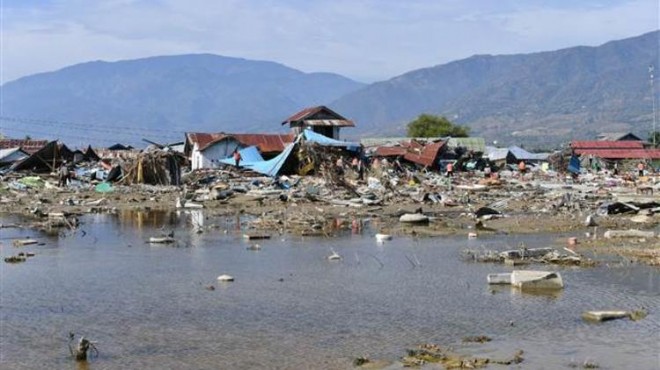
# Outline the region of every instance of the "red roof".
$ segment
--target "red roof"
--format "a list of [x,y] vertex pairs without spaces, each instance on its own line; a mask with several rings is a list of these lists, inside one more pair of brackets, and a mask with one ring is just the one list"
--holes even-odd
[[226,138],[233,138],[242,144],[248,146],[257,146],[262,153],[280,152],[284,150],[285,146],[295,140],[295,135],[291,134],[239,134],[217,133],[187,133],[187,137],[191,144],[197,143],[199,150],[203,151],[211,145]]
[[201,151],[205,148],[211,143],[221,139],[227,135],[223,133],[186,133],[187,140],[192,144],[196,143]]
[[407,148],[400,146],[385,146],[381,147],[377,147],[375,154],[377,156],[383,157],[396,156],[402,156],[406,154],[407,152]]
[[38,151],[48,143],[48,140],[36,140],[14,139],[2,139],[0,142],[0,149],[9,149],[19,147],[25,152],[29,154],[33,154]]
[[299,121],[304,119],[323,110],[324,106],[318,106],[314,107],[309,107],[302,110],[296,113],[285,120],[282,124],[285,124],[290,122]]
[[287,144],[292,143],[295,139],[295,134],[230,134],[244,145],[251,146],[258,146],[260,151],[263,153],[278,152],[282,152]]
[[432,166],[435,162],[442,147],[444,146],[445,142],[440,141],[424,145],[416,141],[402,142],[400,146],[383,146],[376,149],[375,155],[387,157],[390,156],[402,156],[408,161],[425,166]]
[[294,114],[282,122],[282,125],[301,121],[305,121],[305,124],[309,126],[326,126],[349,127],[353,127],[355,126],[354,122],[345,118],[331,109],[324,106],[318,106],[306,108]]
[[445,142],[440,141],[433,143],[424,146],[420,153],[410,152],[405,155],[404,158],[409,161],[426,166],[433,166],[439,154],[442,147],[444,146]]
[[576,149],[574,153],[581,155],[593,155],[594,157],[606,159],[660,159],[660,149]]
[[570,145],[572,149],[643,149],[643,143],[640,141],[572,141]]

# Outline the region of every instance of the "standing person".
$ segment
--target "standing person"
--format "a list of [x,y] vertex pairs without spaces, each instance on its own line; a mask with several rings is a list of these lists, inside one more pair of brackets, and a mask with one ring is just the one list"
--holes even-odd
[[526,172],[526,165],[524,161],[520,161],[518,165],[519,173],[520,171],[521,176],[525,174]]
[[638,172],[638,176],[641,177],[644,175],[644,169],[645,167],[644,162],[640,161],[637,166]]
[[616,176],[618,175],[618,162],[615,162],[613,170],[613,175]]
[[236,148],[233,153],[233,158],[235,162],[235,165],[238,169],[239,165],[240,161],[241,161],[242,157],[237,148]]
[[70,176],[68,167],[66,161],[63,161],[58,171],[59,179],[58,183],[58,187],[66,187]]
[[446,173],[447,177],[453,177],[454,166],[453,162],[449,162],[446,167]]

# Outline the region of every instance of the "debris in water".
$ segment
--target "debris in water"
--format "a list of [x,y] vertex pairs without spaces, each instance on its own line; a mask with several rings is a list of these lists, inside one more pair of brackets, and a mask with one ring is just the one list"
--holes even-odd
[[332,250],[332,254],[327,257],[328,260],[339,260],[343,258],[336,252],[337,251]]
[[68,345],[71,356],[77,361],[87,361],[88,357],[88,352],[95,356],[93,357],[98,357],[98,351],[95,345],[98,342],[93,342],[87,339],[83,336],[81,336],[75,349],[72,344],[75,338],[75,334],[71,332],[69,334],[69,343]]
[[234,277],[231,276],[226,274],[224,274],[219,276],[218,276],[217,280],[223,282],[232,282],[234,281]]
[[480,335],[478,336],[468,336],[463,338],[462,341],[468,343],[466,342],[481,343],[490,342],[492,339],[489,337],[484,335]]

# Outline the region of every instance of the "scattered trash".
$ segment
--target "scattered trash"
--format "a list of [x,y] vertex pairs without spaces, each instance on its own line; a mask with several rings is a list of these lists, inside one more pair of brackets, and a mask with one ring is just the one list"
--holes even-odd
[[392,240],[392,235],[388,234],[384,234],[378,233],[375,235],[376,241],[381,243],[383,242]]
[[490,274],[486,277],[489,284],[509,284],[520,289],[531,290],[562,289],[564,286],[563,281],[560,274],[556,272],[525,270],[516,270],[510,273],[504,273]]
[[72,344],[75,338],[75,333],[69,333],[69,345],[68,345],[71,356],[77,361],[87,361],[88,357],[88,352],[90,352],[94,357],[98,357],[98,351],[95,345],[98,342],[93,342],[87,339],[83,336],[81,336],[78,342],[77,346],[73,347]]
[[163,236],[159,237],[150,237],[149,239],[149,243],[154,244],[170,244],[175,242],[176,241],[173,237],[169,236]]
[[439,363],[446,369],[471,369],[487,367],[489,364],[512,365],[522,363],[525,359],[521,356],[525,353],[521,350],[516,351],[512,357],[507,359],[493,359],[485,357],[474,357],[464,356],[453,352],[449,349],[444,349],[437,345],[433,344],[424,344],[415,349],[409,349],[406,356],[402,357],[401,361],[404,367],[418,366],[422,366],[428,363]]
[[223,275],[218,276],[217,280],[223,282],[232,282],[234,281],[234,277],[230,276],[232,275],[223,274]]
[[481,343],[490,342],[492,339],[490,337],[483,335],[479,335],[481,336],[468,336],[463,338],[462,341],[462,342],[467,343],[465,342]]
[[604,234],[605,239],[617,238],[655,238],[655,231],[644,231],[631,229],[629,230],[607,230]]
[[359,357],[358,357],[353,360],[353,365],[357,367],[362,366],[370,362],[370,361],[367,357],[363,356]]
[[420,224],[429,223],[429,217],[425,215],[417,213],[408,213],[400,216],[399,221],[403,223]]
[[263,240],[270,239],[272,235],[260,233],[251,233],[249,234],[244,234],[243,237],[244,239],[249,240]]
[[262,249],[262,247],[258,244],[254,244],[249,246],[245,249],[252,251],[258,251]]
[[647,316],[648,312],[642,308],[638,310],[628,311],[621,310],[605,311],[587,311],[582,314],[582,318],[587,321],[591,321],[600,322],[609,321],[618,319],[629,318],[634,321],[640,320]]
[[332,261],[333,260],[341,260],[342,258],[336,251],[332,250],[332,252],[327,258],[327,259]]
[[19,239],[13,240],[12,244],[16,247],[20,247],[30,245],[37,244],[38,242],[37,240],[28,238],[29,239]]

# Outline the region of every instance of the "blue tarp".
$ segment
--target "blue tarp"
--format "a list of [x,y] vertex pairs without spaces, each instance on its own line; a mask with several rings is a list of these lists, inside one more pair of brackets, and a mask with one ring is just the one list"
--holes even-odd
[[[243,163],[257,162],[264,161],[264,160],[259,151],[257,146],[251,146],[238,150],[242,158],[238,166],[242,166]],[[234,156],[219,160],[219,162],[230,165],[234,165],[235,163],[233,157]]]
[[568,167],[568,171],[575,174],[579,174],[580,172],[580,160],[578,156],[573,155],[570,159]]
[[296,143],[292,143],[287,145],[282,153],[275,157],[269,160],[265,161],[241,162],[240,167],[245,168],[269,176],[273,177],[278,175],[282,167],[291,154],[294,147]]
[[323,146],[335,146],[344,147],[351,151],[358,151],[360,147],[360,143],[340,141],[330,138],[318,133],[313,132],[311,129],[305,129],[303,132],[305,140],[309,142],[313,142]]

